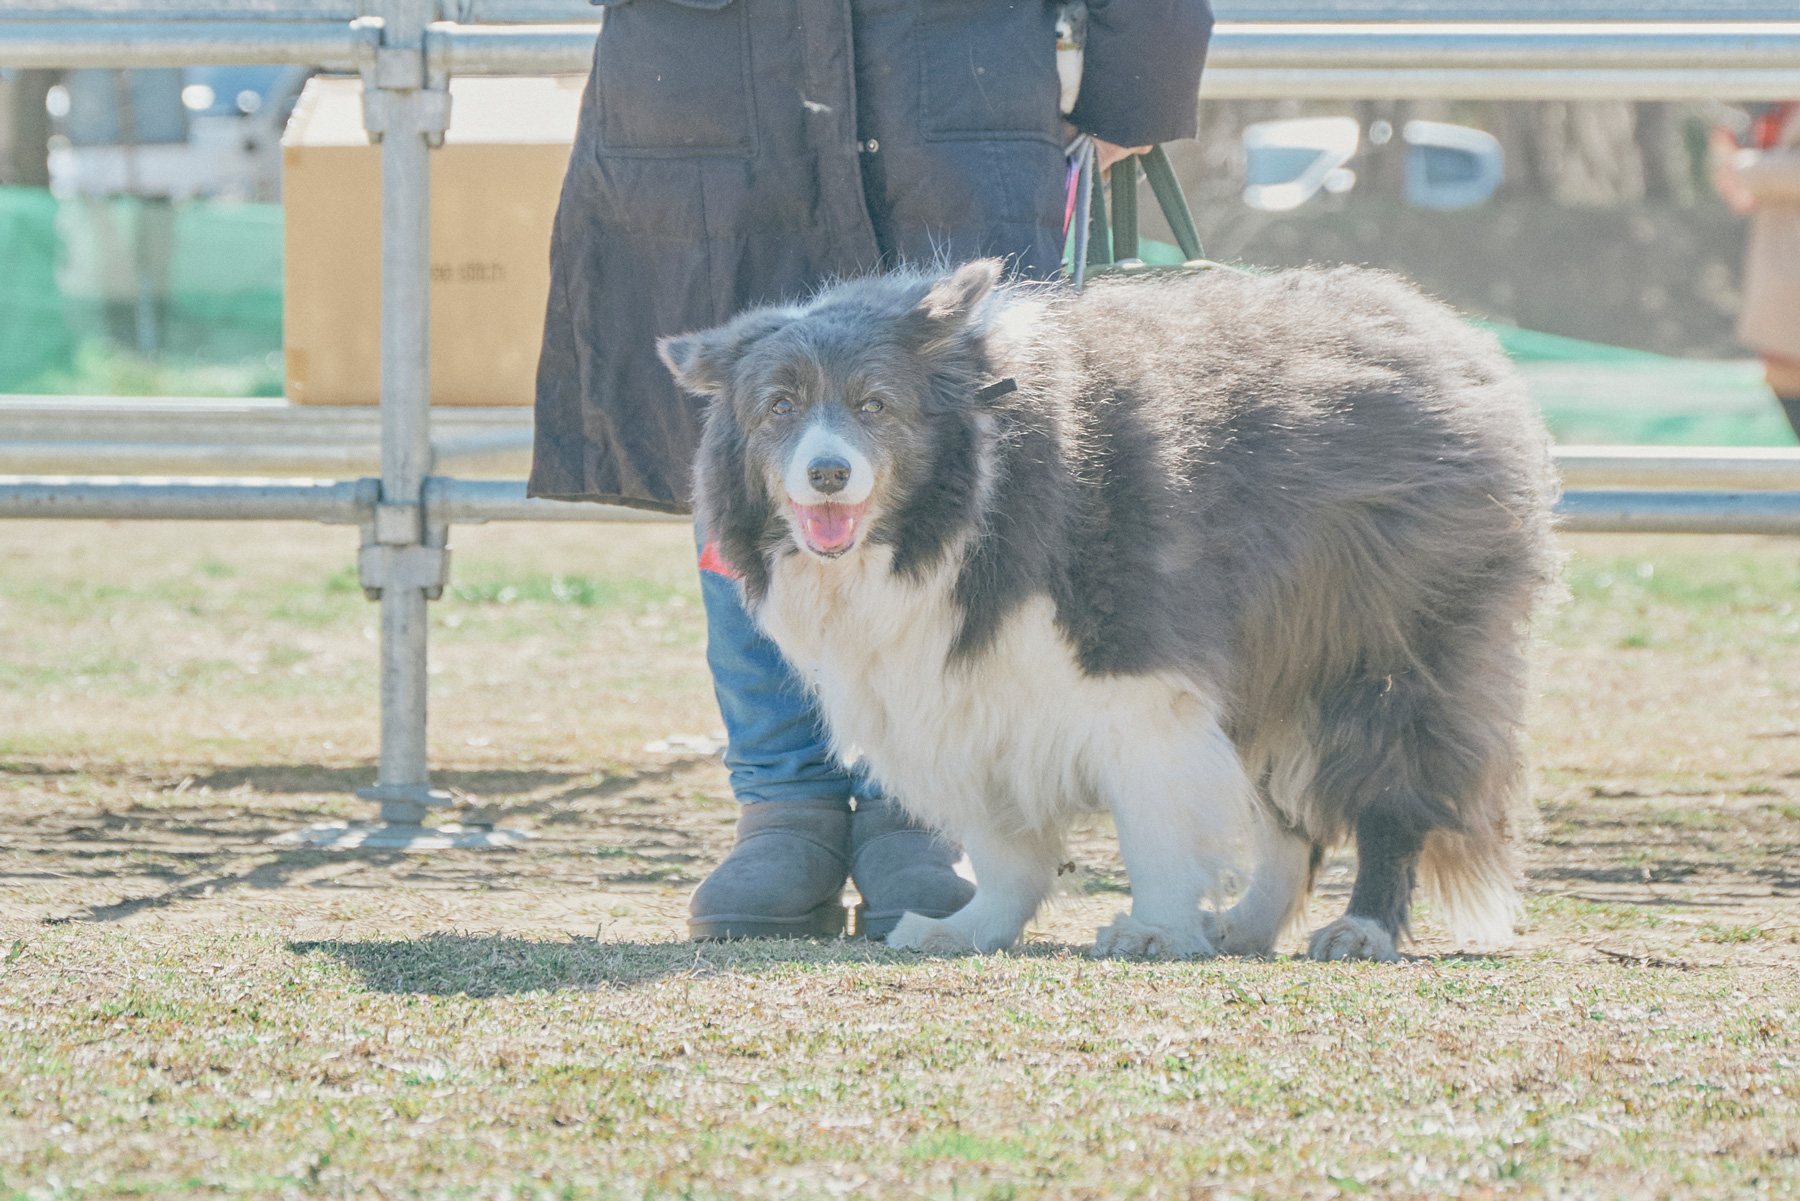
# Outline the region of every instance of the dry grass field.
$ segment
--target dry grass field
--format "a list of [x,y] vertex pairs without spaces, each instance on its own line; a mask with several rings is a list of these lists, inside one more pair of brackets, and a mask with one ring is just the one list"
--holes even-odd
[[[1260,1197],[1715,1197],[1800,1196],[1800,545],[1775,540],[1571,538],[1571,602],[1541,624],[1533,737],[1539,819],[1525,854],[1527,904],[1517,945],[1493,956],[1451,954],[1424,913],[1413,957],[1398,965],[1318,965],[1296,960],[1135,963],[1086,959],[1092,928],[1126,900],[1126,883],[1104,824],[1083,831],[1067,891],[1015,954],[935,960],[855,942],[684,945],[685,894],[727,848],[734,811],[716,760],[645,750],[654,739],[715,729],[690,545],[683,527],[459,529],[454,593],[433,608],[433,751],[440,782],[462,794],[465,818],[532,831],[520,850],[415,854],[282,848],[268,839],[312,822],[363,815],[348,790],[369,780],[376,737],[374,613],[354,585],[349,532],[308,526],[0,524],[0,1197]],[[1341,906],[1350,864],[1331,861],[1315,914]]]

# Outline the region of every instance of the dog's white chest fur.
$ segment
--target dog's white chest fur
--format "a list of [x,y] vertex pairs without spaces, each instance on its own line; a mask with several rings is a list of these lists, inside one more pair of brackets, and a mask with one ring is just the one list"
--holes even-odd
[[1190,682],[1161,677],[1091,677],[1081,671],[1072,647],[1056,627],[1049,599],[1030,599],[1006,619],[993,646],[967,662],[946,665],[961,620],[950,595],[954,569],[948,565],[916,584],[889,574],[890,550],[872,545],[851,560],[825,564],[806,555],[790,555],[776,565],[759,617],[766,629],[817,691],[840,754],[864,753],[881,785],[922,819],[961,837],[973,823],[1015,833],[1055,826],[1074,812],[1103,808],[1146,749],[1210,741],[1215,727],[1210,705]]

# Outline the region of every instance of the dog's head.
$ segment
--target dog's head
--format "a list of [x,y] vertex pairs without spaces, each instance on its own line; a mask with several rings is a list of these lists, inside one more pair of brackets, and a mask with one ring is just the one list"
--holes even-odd
[[904,274],[856,280],[829,288],[804,305],[760,308],[712,330],[661,339],[658,351],[682,387],[711,401],[695,470],[696,509],[722,553],[756,596],[767,582],[765,557],[791,543],[806,554],[827,560],[853,556],[871,540],[895,543],[898,566],[907,529],[931,537],[931,526],[966,519],[976,471],[974,395],[985,381],[984,308],[1002,270],[999,260],[980,260],[939,276]]

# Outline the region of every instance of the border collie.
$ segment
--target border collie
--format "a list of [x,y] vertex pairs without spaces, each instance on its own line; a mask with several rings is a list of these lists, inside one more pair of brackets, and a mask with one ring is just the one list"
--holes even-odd
[[[1526,794],[1522,740],[1528,614],[1557,574],[1549,530],[1557,486],[1540,417],[1494,340],[1389,275],[1347,268],[1254,275],[1228,270],[1096,282],[1084,292],[1003,281],[1001,263],[983,259],[950,272],[897,274],[833,284],[805,303],[756,309],[712,330],[662,340],[659,351],[683,388],[710,400],[695,476],[697,517],[742,584],[751,613],[816,690],[840,755],[866,758],[875,776],[914,816],[964,844],[978,880],[974,899],[948,919],[906,915],[887,943],[936,953],[1011,947],[1051,890],[1072,816],[1109,809],[1132,885],[1131,908],[1097,933],[1097,955],[1265,954],[1300,914],[1326,848],[1353,839],[1359,864],[1347,912],[1311,935],[1310,957],[1394,959],[1421,884],[1460,943],[1503,942],[1515,913],[1511,836]],[[1235,905],[1214,908],[1246,839],[1255,868]]]

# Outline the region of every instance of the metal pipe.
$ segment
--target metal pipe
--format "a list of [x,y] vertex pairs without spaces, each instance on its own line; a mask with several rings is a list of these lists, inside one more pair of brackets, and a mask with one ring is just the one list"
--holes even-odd
[[583,74],[589,70],[594,59],[597,27],[593,25],[490,26],[438,24],[428,30],[426,43],[433,69],[452,75],[512,75]]
[[299,520],[338,524],[363,524],[372,520],[379,493],[379,482],[371,478],[335,482],[148,478],[138,479],[51,477],[0,477],[0,518],[42,519],[225,520]]
[[[196,414],[179,409],[109,407],[11,410],[0,397],[0,473],[21,475],[116,476],[253,476],[338,478],[379,471],[378,409],[249,408]],[[1759,447],[1564,446],[1552,451],[1564,485],[1573,488],[1645,488],[1800,492],[1800,449]],[[529,410],[450,410],[433,413],[432,466],[502,476],[479,484],[433,477],[427,484],[428,493],[457,505],[518,504],[519,520],[574,520],[554,515],[572,507],[558,502],[524,500],[523,484],[511,479],[527,463],[533,435]],[[83,428],[94,432],[93,441],[77,437]]]
[[1554,449],[1555,462],[1566,488],[1641,488],[1773,491],[1800,491],[1800,449],[1757,447],[1563,446]]
[[1800,70],[1709,68],[1690,71],[1672,68],[1651,70],[1483,68],[1418,69],[1246,68],[1209,66],[1201,79],[1201,100],[1293,99],[1298,100],[1427,99],[1464,100],[1722,100],[1753,101],[1800,98]]
[[[363,16],[364,6],[356,0],[87,0],[0,0],[0,21],[116,22],[122,19],[174,21],[237,20],[346,23]],[[510,0],[498,0],[503,6]]]
[[[1648,7],[1614,0],[1531,0],[1522,3],[1482,0],[1460,3],[1407,1],[1386,11],[1364,7],[1355,18],[1364,23],[1385,18],[1415,23],[1486,22],[1571,24],[1654,19],[1661,22],[1735,23],[1780,21],[1792,17],[1792,5],[1759,0],[1658,0],[1650,17]],[[124,16],[188,20],[243,18],[247,11],[269,20],[352,20],[366,8],[354,0],[0,0],[0,20],[112,21]],[[436,0],[436,16],[442,20],[481,24],[558,23],[599,24],[602,11],[587,0]],[[1339,19],[1331,7],[1314,0],[1270,4],[1268,0],[1218,0],[1212,7],[1224,24],[1258,23],[1318,24]]]
[[357,795],[380,802],[385,822],[417,825],[431,807],[451,800],[430,788],[427,748],[427,588],[441,587],[444,566],[443,535],[430,536],[423,518],[423,485],[431,466],[429,407],[430,261],[430,146],[447,124],[446,94],[430,90],[422,36],[434,12],[433,0],[383,0],[378,9],[383,21],[381,48],[373,71],[365,76],[365,123],[381,137],[381,313],[380,338],[381,500],[359,563],[365,589],[380,599],[381,725],[377,783]]
[[[380,470],[379,448],[375,444],[239,443],[47,442],[0,442],[0,472],[28,475],[214,475],[329,478],[364,475]],[[531,449],[529,434],[497,433],[487,436],[434,440],[435,464],[473,473],[510,475],[528,469]]]
[[1560,530],[1569,533],[1638,533],[1800,535],[1800,492],[1715,492],[1624,490],[1575,490],[1564,493],[1557,510]]
[[444,0],[443,18],[465,24],[492,25],[531,24],[599,24],[604,10],[587,0]]
[[[1549,22],[1335,23],[1221,23],[1214,30],[1201,92],[1204,98],[1681,98],[1767,99],[1800,96],[1800,22]],[[493,26],[435,25],[427,38],[434,64],[454,74],[580,74],[592,66],[594,25]]]
[[496,521],[572,521],[634,523],[689,523],[692,517],[617,505],[526,498],[525,481],[481,481],[434,477],[426,481],[425,502],[428,520],[434,523],[463,524]]
[[[1443,22],[1222,23],[1215,29],[1201,93],[1206,98],[1535,98],[1776,99],[1800,95],[1800,22]],[[368,21],[157,20],[0,20],[0,65],[16,67],[105,66],[170,66],[209,63],[301,63],[342,70],[364,69],[375,60],[377,31]],[[425,38],[433,69],[456,74],[581,74],[592,66],[595,24],[469,25],[435,24]],[[558,16],[560,4],[525,5],[519,11],[523,20]],[[467,14],[482,17],[488,10],[477,3]]]
[[1800,23],[1596,22],[1429,22],[1244,23],[1220,25],[1209,48],[1208,67],[1278,70],[1512,69],[1541,71],[1604,68],[1615,70],[1795,70],[1800,60]]
[[174,67],[191,65],[300,64],[341,71],[356,71],[374,61],[379,30],[365,22],[311,21],[138,19],[102,21],[0,21],[0,66],[25,68],[126,67]]
[[[146,478],[0,477],[0,519],[181,520],[297,520],[366,525],[372,522],[380,493],[380,481],[367,479],[332,482]],[[1765,492],[1578,488],[1565,493],[1557,511],[1563,532],[1620,532],[1800,535],[1800,489]],[[686,523],[690,517],[613,505],[527,499],[524,481],[474,481],[431,476],[423,488],[428,526],[506,521],[568,521],[614,523]]]

